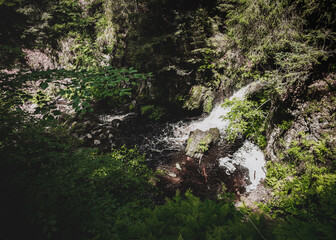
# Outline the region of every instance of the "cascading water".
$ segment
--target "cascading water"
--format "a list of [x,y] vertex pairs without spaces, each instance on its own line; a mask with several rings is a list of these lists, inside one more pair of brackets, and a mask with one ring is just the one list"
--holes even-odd
[[[219,128],[222,140],[219,144],[224,143],[225,131],[229,124],[229,120],[223,120],[223,116],[230,112],[230,108],[224,108],[218,104],[207,117],[195,120],[185,120],[174,123],[169,123],[163,126],[160,124],[149,125],[137,123],[133,126],[126,121],[125,126],[121,132],[122,137],[120,138],[121,144],[125,144],[129,147],[137,146],[140,151],[146,153],[148,161],[157,166],[170,161],[174,162],[177,155],[184,155],[184,150],[188,139],[191,132],[197,129],[204,131],[214,128]],[[265,162],[264,156],[261,150],[254,144],[247,140],[234,152],[228,155],[228,152],[219,151],[214,154],[216,159],[217,165],[225,170],[227,176],[234,175],[237,168],[244,174],[242,181],[245,185],[246,193],[256,189],[261,179],[265,179],[266,175],[264,170]],[[125,115],[102,115],[98,118],[107,124],[112,124],[117,118],[117,121],[124,121],[130,116],[135,116],[131,114]],[[230,99],[242,99],[248,91],[250,84],[235,93]],[[138,129],[142,127],[145,128],[140,131]],[[220,144],[218,147],[221,148]]]
[[[208,116],[202,119],[189,122],[183,122],[183,121],[170,125],[168,129],[173,132],[168,135],[167,132],[159,137],[160,140],[166,142],[166,146],[175,149],[183,149],[190,133],[198,129],[203,131],[207,131],[211,128],[218,128],[220,131],[222,139],[229,124],[229,120],[223,120],[223,116],[230,112],[230,108],[223,108],[221,104],[216,106]],[[242,146],[232,155],[226,157],[218,156],[219,165],[226,168],[226,171],[229,176],[238,166],[245,167],[248,171],[247,182],[250,182],[246,188],[247,192],[254,190],[258,185],[260,181],[266,177],[264,156],[262,152],[256,145],[246,139]],[[230,99],[242,99],[247,94],[250,84],[235,93]]]
[[[214,108],[208,116],[202,119],[193,121],[189,123],[180,122],[174,126],[174,134],[170,141],[180,143],[184,143],[188,139],[190,132],[194,131],[197,129],[204,131],[206,131],[212,128],[218,128],[223,136],[225,134],[225,130],[229,124],[229,120],[223,120],[223,116],[230,112],[230,108],[223,108],[220,103]],[[231,101],[233,98],[238,99],[242,99],[245,95],[250,85],[248,85],[235,93],[230,99]]]

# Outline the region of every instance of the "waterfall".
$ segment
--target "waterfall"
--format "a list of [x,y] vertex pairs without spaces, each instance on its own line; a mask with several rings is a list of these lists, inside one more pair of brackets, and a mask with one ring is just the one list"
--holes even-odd
[[[120,137],[118,141],[132,148],[135,144],[141,152],[146,153],[148,161],[158,165],[162,164],[166,161],[174,160],[175,154],[183,154],[188,139],[191,132],[197,129],[206,131],[212,128],[219,128],[222,141],[218,144],[224,144],[225,132],[229,124],[229,120],[223,120],[223,116],[229,113],[231,109],[230,107],[222,107],[221,104],[217,104],[208,116],[194,120],[186,119],[176,123],[156,124],[150,124],[141,131],[138,131],[139,127],[139,123],[127,121],[122,129]],[[247,139],[236,152],[230,155],[224,151],[217,153],[215,161],[220,167],[224,168],[227,175],[233,174],[237,169],[244,169],[245,178],[243,182],[247,183],[246,190],[248,192],[254,190],[258,185],[261,179],[265,179],[266,175],[265,170],[265,160],[262,151],[254,144]],[[99,118],[103,125],[109,125],[126,120],[135,115],[129,113],[122,115],[100,115]],[[230,99],[243,99],[251,86],[251,84],[236,92]],[[217,146],[221,149],[222,145]]]
[[[230,175],[239,165],[248,169],[249,174],[246,177],[249,183],[245,190],[248,192],[254,190],[258,185],[261,180],[266,178],[265,161],[263,153],[258,146],[254,144],[249,140],[245,140],[243,144],[235,153],[230,156],[225,157],[221,156],[218,156],[219,165],[226,168],[227,175]],[[173,133],[170,137],[165,136],[164,138],[168,145],[182,148],[188,139],[190,132],[194,131],[198,129],[205,131],[211,128],[218,128],[220,131],[222,139],[230,122],[221,118],[230,112],[231,108],[229,107],[224,108],[220,104],[213,108],[213,109],[208,116],[202,119],[189,122],[179,122],[172,125]],[[251,85],[250,84],[236,92],[230,99],[243,99]]]
[[[230,112],[230,107],[224,109],[221,105],[223,104],[219,104],[214,107],[210,114],[206,117],[202,119],[193,121],[190,123],[185,123],[183,124],[179,123],[174,126],[174,137],[170,140],[174,141],[174,138],[182,142],[187,140],[191,131],[195,131],[197,129],[204,131],[206,131],[212,128],[218,128],[223,136],[225,134],[225,130],[229,124],[229,120],[223,120],[223,116]],[[243,99],[249,89],[250,85],[248,85],[238,91],[230,97],[230,100],[234,99]]]

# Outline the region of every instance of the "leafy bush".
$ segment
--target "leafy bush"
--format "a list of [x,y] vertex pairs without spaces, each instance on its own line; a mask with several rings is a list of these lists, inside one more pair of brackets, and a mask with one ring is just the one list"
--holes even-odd
[[216,202],[208,199],[202,202],[200,199],[187,192],[184,200],[180,195],[176,195],[172,200],[168,200],[164,205],[157,206],[153,209],[144,209],[134,214],[130,217],[120,218],[115,226],[116,235],[116,239],[152,239],[169,240],[174,239],[178,240],[185,239],[192,240],[209,239],[261,239],[261,233],[257,231],[264,231],[265,219],[261,216],[255,215],[247,216],[236,210],[232,202]]
[[1,209],[2,215],[6,220],[5,231],[1,233],[3,239],[19,239],[23,237],[34,239],[99,239],[111,236],[109,231],[114,224],[117,212],[125,208],[130,209],[149,204],[155,192],[150,181],[154,174],[144,164],[144,157],[135,150],[129,149],[114,150],[106,154],[100,154],[94,149],[80,149],[77,141],[69,136],[65,127],[60,126],[50,121],[42,121],[22,116],[16,112],[14,116],[9,112],[5,115],[1,114],[1,127],[0,152],[1,158],[0,169]]
[[239,78],[238,85],[245,81],[258,80],[266,76],[270,80],[274,82],[278,91],[282,92],[289,86],[304,82],[310,78],[310,73],[325,62],[329,61],[334,57],[336,38],[334,25],[335,5],[331,0],[319,1],[273,1],[263,0],[255,1],[251,0],[243,1],[233,1],[236,6],[230,9],[226,21],[227,29],[226,34],[228,38],[226,48],[224,63],[226,74],[232,79]]
[[313,140],[306,134],[300,133],[298,140],[294,140],[289,144],[289,148],[280,155],[279,162],[269,162],[267,168],[267,174],[266,183],[273,189],[274,197],[268,204],[269,207],[274,217],[279,218],[283,217],[285,220],[279,224],[275,232],[280,239],[290,238],[313,239],[335,239],[335,230],[336,204],[334,196],[336,193],[336,180],[334,156],[335,152],[334,147],[330,146],[330,139],[326,138],[319,140]]
[[230,100],[226,99],[222,106],[225,107],[231,107],[230,111],[222,118],[225,120],[229,120],[230,123],[226,131],[228,141],[234,141],[237,137],[240,132],[246,137],[250,137],[256,141],[261,148],[266,147],[266,142],[265,131],[267,120],[267,116],[265,111],[262,107],[269,101],[265,100],[260,104],[254,101],[245,99],[241,100],[236,99]]
[[[36,109],[36,113],[42,113],[46,116],[59,115],[60,113],[54,105],[54,100],[58,97],[63,97],[69,100],[74,110],[80,115],[93,110],[92,106],[92,102],[107,101],[113,106],[120,104],[126,97],[131,95],[132,88],[138,84],[135,80],[144,79],[153,75],[149,74],[141,74],[132,68],[127,69],[125,68],[102,67],[95,70],[75,69],[77,70],[52,70],[28,73],[27,72],[12,74],[0,74],[0,82],[3,94],[2,99],[3,102],[10,101],[11,103],[14,95],[21,100],[16,103],[19,104],[33,98],[34,95],[27,92],[30,87],[31,82],[39,82],[40,92],[36,92],[39,96],[35,98],[40,107]],[[45,91],[49,85],[53,86],[51,92]],[[44,97],[42,95],[46,95],[51,99]]]

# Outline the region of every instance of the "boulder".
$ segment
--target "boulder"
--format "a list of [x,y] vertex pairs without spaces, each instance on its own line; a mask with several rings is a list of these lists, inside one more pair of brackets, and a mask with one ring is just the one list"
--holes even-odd
[[213,145],[219,141],[220,139],[220,133],[218,128],[212,128],[206,131],[202,131],[198,129],[190,133],[187,146],[186,149],[186,154],[191,157],[201,158],[205,152],[207,152],[211,147]]

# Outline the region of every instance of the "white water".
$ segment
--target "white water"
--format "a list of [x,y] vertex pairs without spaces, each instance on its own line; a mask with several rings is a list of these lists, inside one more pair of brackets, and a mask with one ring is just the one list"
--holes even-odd
[[[231,108],[223,108],[220,104],[214,107],[214,108],[208,116],[202,119],[193,121],[190,123],[186,123],[182,121],[177,123],[173,125],[173,137],[169,138],[169,141],[175,143],[173,144],[182,146],[188,139],[190,132],[194,131],[197,129],[204,131],[206,131],[212,128],[219,128],[221,135],[225,135],[225,131],[229,124],[229,120],[223,120],[222,116],[225,116],[229,112]],[[246,94],[250,86],[250,84],[235,93],[230,99],[231,100],[234,98],[238,99],[242,99]]]
[[[211,128],[218,128],[220,131],[222,139],[225,135],[225,132],[229,124],[229,120],[223,120],[223,116],[230,112],[231,108],[223,108],[220,104],[215,107],[207,117],[189,122],[183,121],[172,124],[167,124],[166,128],[163,128],[161,134],[156,136],[148,135],[143,136],[141,146],[147,152],[155,153],[162,157],[165,150],[174,151],[179,151],[183,150],[191,132],[199,129],[203,131],[207,131]],[[220,166],[225,167],[228,175],[232,174],[239,166],[248,169],[248,176],[245,176],[251,183],[245,187],[248,193],[256,188],[261,180],[266,178],[266,174],[264,170],[265,162],[264,156],[261,150],[254,144],[246,139],[243,145],[231,156],[226,157],[222,156],[217,156]],[[113,120],[117,119],[122,120],[131,114],[126,114],[124,115],[103,115],[99,116],[100,120],[105,123],[112,123]],[[246,95],[251,85],[249,85],[234,93],[230,100],[234,98],[241,99]]]
[[[266,178],[265,167],[265,161],[263,153],[258,147],[258,146],[247,140],[246,140],[241,148],[238,149],[232,156],[224,158],[218,155],[220,166],[227,168],[227,174],[231,174],[236,168],[239,165],[248,169],[250,173],[248,177],[251,183],[246,187],[246,191],[249,192],[257,188],[259,181]],[[190,132],[195,131],[197,128],[205,132],[211,128],[218,128],[223,136],[229,124],[229,120],[223,120],[223,116],[230,112],[231,108],[224,108],[220,105],[216,106],[208,116],[200,120],[196,120],[189,123],[181,122],[173,125],[173,136],[168,138],[166,136],[165,140],[174,145],[183,146],[189,137]],[[242,99],[247,94],[250,84],[235,93],[230,99],[231,101],[233,98]]]
[[265,161],[264,156],[261,150],[254,144],[250,141],[246,140],[241,148],[239,148],[237,152],[234,153],[232,157],[219,158],[219,165],[227,168],[227,174],[230,175],[236,169],[235,165],[239,165],[244,167],[249,170],[249,179],[251,184],[246,187],[246,191],[248,192],[256,189],[260,181],[266,177],[265,166]]
[[115,115],[103,114],[98,116],[100,121],[102,121],[104,123],[111,123],[112,121],[117,119],[121,121],[127,117],[133,114],[134,113],[126,113],[128,114],[119,115]]

